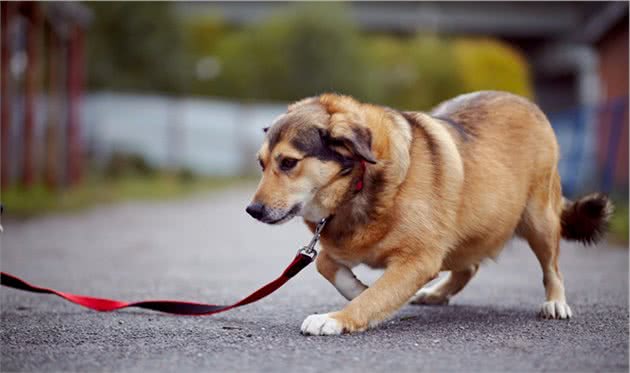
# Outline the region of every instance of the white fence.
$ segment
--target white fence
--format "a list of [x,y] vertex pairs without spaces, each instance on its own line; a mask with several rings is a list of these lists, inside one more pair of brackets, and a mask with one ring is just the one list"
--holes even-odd
[[114,151],[132,152],[143,156],[149,163],[158,167],[178,166],[188,168],[200,174],[227,175],[241,174],[256,166],[255,153],[263,138],[262,128],[266,127],[279,115],[286,110],[286,105],[276,104],[247,104],[230,101],[190,98],[176,98],[163,96],[133,95],[114,93],[93,93],[84,97],[83,116],[83,130],[87,148],[97,160],[106,161]]

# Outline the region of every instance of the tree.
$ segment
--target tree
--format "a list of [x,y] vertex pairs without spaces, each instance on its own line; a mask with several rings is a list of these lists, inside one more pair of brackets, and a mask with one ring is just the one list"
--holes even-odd
[[457,71],[466,91],[485,90],[502,90],[507,91],[531,98],[533,94],[528,66],[524,58],[518,51],[506,44],[496,40],[483,38],[479,39],[460,38],[454,41],[453,49],[457,64]]
[[361,100],[381,103],[402,109],[429,109],[441,101],[462,93],[484,89],[500,89],[531,97],[532,92],[527,63],[517,50],[496,40],[481,38],[443,37],[436,35],[419,35],[405,38],[388,35],[361,33],[349,16],[345,5],[337,3],[294,3],[263,22],[236,29],[225,24],[216,13],[204,12],[180,19],[173,15],[170,3],[88,3],[95,10],[95,21],[89,33],[90,87],[120,90],[147,90],[223,97],[244,100],[291,101],[325,92],[335,92],[352,95]]
[[177,19],[171,10],[171,4],[166,2],[151,3],[139,2],[89,2],[85,4],[92,9],[95,18],[88,31],[88,86],[93,89],[136,90],[179,92],[184,90],[189,79],[189,63],[184,52],[182,43],[183,39]]
[[[221,73],[216,80],[209,81],[203,91],[210,94],[250,99],[292,100],[326,91],[362,94],[367,83],[364,77],[367,72],[367,64],[362,58],[362,45],[357,29],[347,17],[342,5],[330,4],[297,4],[263,23],[251,26],[245,29],[227,33],[218,41],[213,54],[220,61]],[[201,52],[207,54],[207,49]]]

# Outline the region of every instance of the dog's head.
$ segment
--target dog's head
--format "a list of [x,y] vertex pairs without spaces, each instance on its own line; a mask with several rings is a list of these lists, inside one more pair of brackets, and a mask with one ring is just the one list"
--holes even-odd
[[262,178],[252,201],[246,210],[252,217],[269,224],[278,224],[286,222],[295,216],[301,216],[309,221],[316,222],[334,213],[335,209],[347,199],[352,190],[361,160],[370,163],[376,163],[376,159],[371,149],[371,134],[361,117],[360,104],[351,98],[332,95],[326,95],[319,97],[306,99],[290,106],[287,112],[276,119],[272,125],[267,129],[265,139],[257,155],[262,171]]

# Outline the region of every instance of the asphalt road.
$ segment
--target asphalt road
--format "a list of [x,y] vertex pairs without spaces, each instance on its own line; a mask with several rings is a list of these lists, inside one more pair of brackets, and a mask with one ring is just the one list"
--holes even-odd
[[[311,266],[266,300],[228,313],[207,317],[177,317],[139,310],[104,313],[91,312],[52,296],[26,293],[6,288],[1,289],[1,371],[197,371],[439,371],[628,371],[628,249],[603,246],[589,248],[563,243],[561,259],[568,299],[576,317],[568,321],[537,319],[536,314],[544,296],[539,266],[530,250],[522,241],[511,242],[497,261],[484,264],[474,281],[447,306],[405,306],[391,321],[365,333],[332,337],[303,337],[298,330],[303,319],[310,314],[338,310],[346,302]],[[255,222],[243,212],[253,187],[245,187],[184,200],[155,203],[128,203],[64,215],[52,215],[21,222],[4,222],[5,231],[1,237],[1,269],[25,278],[34,283],[72,292],[130,300],[169,298],[223,303],[233,301],[276,276],[310,235],[297,220],[277,228]],[[370,283],[379,273],[360,267],[358,276]]]

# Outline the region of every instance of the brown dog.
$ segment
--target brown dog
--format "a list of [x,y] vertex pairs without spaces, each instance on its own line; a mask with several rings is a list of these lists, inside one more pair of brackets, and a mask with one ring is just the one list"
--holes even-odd
[[[546,295],[541,312],[545,318],[571,318],[572,312],[566,302],[562,277],[558,268],[559,242],[561,237],[586,243],[595,242],[602,234],[613,207],[604,195],[594,194],[573,202],[563,199],[558,171],[558,147],[553,130],[545,116],[534,104],[523,98],[504,92],[478,92],[460,96],[443,103],[430,113],[397,111],[389,108],[361,103],[350,97],[328,94],[302,100],[292,105],[270,127],[258,155],[263,172],[262,180],[247,213],[268,224],[280,223],[301,215],[312,231],[320,218],[330,218],[321,236],[322,250],[317,259],[317,270],[351,302],[340,311],[308,317],[301,326],[304,334],[329,335],[366,330],[384,320],[409,301],[419,304],[444,304],[465,286],[474,275],[483,259],[496,257],[508,240],[516,234],[527,240],[541,264]],[[369,289],[355,277],[350,268],[361,263],[386,271]],[[441,271],[450,271],[450,275],[429,290],[421,288]]]

